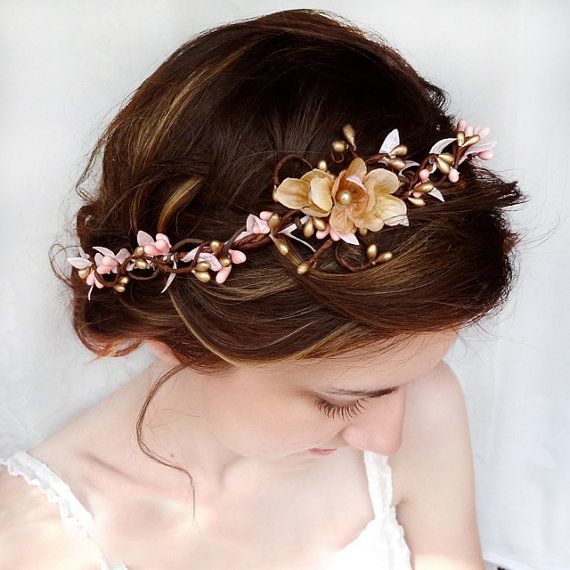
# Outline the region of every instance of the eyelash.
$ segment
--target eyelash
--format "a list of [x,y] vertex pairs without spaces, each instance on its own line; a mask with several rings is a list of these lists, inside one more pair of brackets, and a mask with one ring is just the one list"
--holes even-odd
[[[364,411],[364,404],[362,403],[370,399],[365,397],[349,405],[342,406],[336,405],[324,400],[317,400],[316,407],[323,413],[329,417],[334,419],[338,415],[344,420],[357,415]],[[400,389],[398,387],[385,395],[390,395],[398,391]]]

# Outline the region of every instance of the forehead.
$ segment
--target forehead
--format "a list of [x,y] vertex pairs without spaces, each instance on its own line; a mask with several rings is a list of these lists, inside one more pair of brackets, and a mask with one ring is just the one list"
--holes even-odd
[[266,388],[269,383],[276,389],[303,389],[324,391],[332,388],[374,390],[402,385],[427,373],[434,368],[456,340],[458,334],[454,331],[416,335],[396,344],[387,350],[379,344],[371,344],[354,352],[320,359],[306,359],[299,361],[274,365],[264,369],[263,373],[257,380],[264,382]]

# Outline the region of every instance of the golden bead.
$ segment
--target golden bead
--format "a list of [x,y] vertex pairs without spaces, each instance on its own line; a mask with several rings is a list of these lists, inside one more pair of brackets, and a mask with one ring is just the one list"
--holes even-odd
[[315,227],[313,222],[311,218],[310,217],[303,227],[303,234],[306,238],[310,238],[314,234],[315,230]]
[[372,260],[376,258],[377,254],[377,248],[376,244],[372,244],[368,246],[366,253],[369,260]]
[[327,170],[327,164],[325,160],[320,160],[318,163],[317,168],[321,170],[326,172]]
[[200,261],[196,264],[195,269],[198,271],[206,271],[210,269],[210,263],[207,261]]
[[267,222],[272,233],[274,231],[279,223],[280,219],[280,217],[277,213],[273,213],[269,218]]
[[216,240],[212,240],[209,245],[213,253],[217,253],[221,248],[222,247],[222,243],[220,241]]
[[342,190],[338,192],[337,193],[335,197],[337,202],[345,206],[351,203],[352,199],[352,195],[350,191],[346,190]]
[[300,274],[304,274],[308,272],[310,267],[310,264],[307,262],[301,262],[297,267],[297,273]]
[[427,192],[431,191],[434,187],[434,185],[430,182],[425,182],[413,188],[414,193],[415,192]]
[[312,218],[314,226],[318,231],[324,231],[326,228],[326,223],[322,218],[314,217]]
[[398,158],[390,158],[392,159],[388,159],[388,164],[398,170],[402,170],[405,166],[405,162],[402,159]]
[[439,156],[441,159],[450,164],[452,164],[454,160],[453,155],[449,153],[441,153]]
[[139,257],[143,255],[144,253],[144,247],[142,246],[137,246],[134,251],[133,253],[135,257]]
[[476,134],[466,138],[462,146],[465,147],[469,146],[476,143],[480,140],[480,136]]
[[348,146],[346,142],[341,140],[336,140],[332,142],[332,147],[335,152],[342,153],[348,148]]
[[130,280],[128,276],[123,276],[118,279],[119,284],[120,283],[123,284],[127,284]]
[[358,228],[358,230],[359,234],[363,236],[367,235],[369,231],[368,228]]
[[137,259],[134,263],[136,268],[142,269],[146,269],[147,267],[147,263],[145,260]]
[[408,200],[413,204],[417,206],[423,206],[425,205],[425,201],[421,198],[418,198],[408,197]]
[[442,173],[447,174],[450,172],[451,168],[449,164],[438,156],[436,159],[436,163],[438,168]]
[[287,244],[281,239],[278,238],[274,238],[274,242],[279,252],[283,255],[287,255],[289,252],[289,248]]
[[465,139],[465,135],[463,131],[459,131],[458,133],[457,131],[457,136],[458,146],[461,147],[463,146]]
[[207,271],[193,271],[194,274],[199,281],[203,283],[207,283],[211,280],[211,276],[209,272]]
[[391,154],[397,156],[402,155],[406,155],[408,151],[406,145],[401,144],[392,149]]
[[343,133],[345,137],[349,142],[353,149],[356,149],[355,138],[355,131],[353,127],[349,124],[347,124],[343,126]]
[[81,279],[86,279],[90,272],[91,272],[91,268],[90,267],[86,267],[88,268],[85,268],[78,270],[78,274]]
[[231,265],[231,260],[229,257],[225,256],[219,258],[219,261],[222,266],[227,267]]
[[390,252],[385,252],[377,256],[376,261],[381,262],[385,262],[390,260],[393,258],[393,254]]
[[126,290],[125,289],[124,285],[118,284],[116,284],[113,288],[120,293],[122,293]]

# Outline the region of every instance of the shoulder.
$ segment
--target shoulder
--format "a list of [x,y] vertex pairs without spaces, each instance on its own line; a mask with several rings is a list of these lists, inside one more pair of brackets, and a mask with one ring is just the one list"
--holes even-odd
[[397,507],[397,517],[404,530],[417,570],[445,569],[483,570],[483,564],[476,517],[475,488],[471,441],[466,406],[462,388],[453,370],[442,360],[429,376],[409,384],[406,388],[406,415],[401,448],[389,461],[394,470],[394,478],[398,478],[400,501]]
[[60,516],[58,505],[50,502],[45,494],[40,488],[28,484],[22,476],[10,475],[4,465],[0,465],[0,568],[17,568],[21,570],[35,570],[40,565],[44,568],[57,568],[61,570],[99,570],[100,566],[97,549],[88,538],[81,536],[79,532],[65,526]]

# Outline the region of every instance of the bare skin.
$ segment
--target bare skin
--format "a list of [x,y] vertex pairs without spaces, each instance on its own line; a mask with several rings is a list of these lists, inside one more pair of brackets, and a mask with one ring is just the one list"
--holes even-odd
[[[399,473],[404,469],[407,437],[404,427],[406,401],[421,401],[422,389],[458,336],[454,332],[420,335],[391,354],[369,351],[341,363],[330,360],[281,364],[261,369],[239,368],[223,376],[203,376],[186,369],[170,380],[156,396],[145,419],[144,441],[155,455],[190,471],[196,488],[196,520],[192,519],[192,496],[186,475],[150,460],[137,446],[134,427],[144,398],[152,382],[175,360],[163,344],[150,343],[156,357],[152,365],[30,452],[56,470],[97,519],[100,542],[108,557],[136,568],[186,568],[190,559],[193,569],[222,570],[231,561],[233,569],[316,569],[323,559],[350,543],[374,516],[368,490],[362,454],[364,449],[391,456],[394,506],[406,496]],[[328,417],[314,405],[317,396],[339,405],[353,404],[357,397],[324,394],[330,387],[374,390],[400,386],[398,392],[363,402],[363,411],[351,418]],[[316,456],[307,451],[313,447],[338,449],[330,456]],[[408,416],[405,423],[408,433],[421,428]]]

